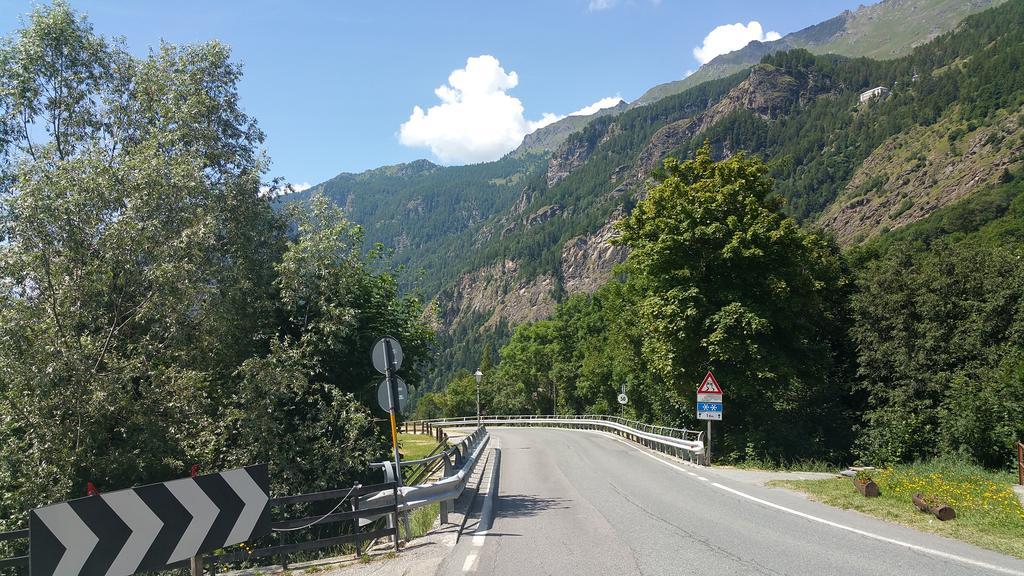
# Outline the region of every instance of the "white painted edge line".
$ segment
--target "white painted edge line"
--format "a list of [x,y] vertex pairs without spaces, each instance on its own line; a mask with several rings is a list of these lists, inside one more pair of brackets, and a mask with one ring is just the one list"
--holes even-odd
[[467,556],[463,564],[462,571],[467,572],[475,570],[478,557],[476,550],[484,545],[486,537],[493,524],[494,516],[494,502],[497,497],[498,480],[500,473],[501,450],[499,446],[494,446],[493,461],[487,481],[487,491],[482,505],[481,514],[478,526],[488,526],[483,531],[474,532],[472,539],[472,549]]
[[[1024,572],[999,566],[930,548],[905,542],[848,526],[792,509],[745,493],[715,482],[710,485],[738,496],[758,503],[799,517],[853,533],[872,539],[900,546],[918,552],[996,572],[1016,576],[1024,576]],[[682,472],[693,474],[676,465],[650,453],[640,447],[613,437],[614,439],[634,448],[641,453],[665,465]],[[705,477],[697,476],[702,480],[708,481]]]

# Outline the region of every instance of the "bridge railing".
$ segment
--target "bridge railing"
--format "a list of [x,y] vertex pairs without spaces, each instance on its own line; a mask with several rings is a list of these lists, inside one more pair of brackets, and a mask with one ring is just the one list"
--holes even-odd
[[[498,426],[540,426],[600,430],[613,433],[652,449],[694,462],[700,462],[704,453],[704,440],[702,431],[654,425],[609,415],[485,415],[478,420],[481,425]],[[476,417],[460,417],[410,422],[406,422],[407,426],[421,426],[428,422],[433,428],[458,427],[476,425],[478,421]]]
[[[474,468],[484,452],[489,440],[489,435],[485,427],[480,426],[453,447],[432,456],[418,460],[402,461],[401,466],[425,466],[443,461],[444,472],[441,479],[413,485],[399,487],[396,492],[382,491],[364,498],[365,502],[374,506],[391,504],[397,496],[397,508],[399,512],[406,512],[425,505],[437,502],[441,504],[440,513],[442,523],[447,522],[447,514],[450,504],[462,494]],[[386,461],[371,464],[372,468],[383,469],[387,481],[397,477],[393,462]]]
[[[0,569],[7,568],[23,568],[26,572],[29,564],[29,556],[26,554],[18,554],[20,555],[4,558],[0,558]],[[28,528],[19,530],[4,532],[0,532],[0,542],[28,540],[29,536]],[[22,547],[27,549],[27,543]]]

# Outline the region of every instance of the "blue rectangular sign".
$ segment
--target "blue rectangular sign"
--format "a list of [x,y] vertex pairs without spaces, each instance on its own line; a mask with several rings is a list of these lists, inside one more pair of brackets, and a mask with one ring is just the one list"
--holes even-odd
[[697,403],[697,412],[723,412],[723,403]]

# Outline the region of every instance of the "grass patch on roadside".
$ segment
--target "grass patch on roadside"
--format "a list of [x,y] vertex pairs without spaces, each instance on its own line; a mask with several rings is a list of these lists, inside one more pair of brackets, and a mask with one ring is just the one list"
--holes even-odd
[[411,534],[405,534],[405,539],[408,541],[422,536],[429,532],[433,526],[435,520],[439,514],[439,503],[432,503],[416,509],[409,513],[409,521]]
[[[849,478],[814,480],[781,480],[769,482],[769,486],[790,488],[807,494],[813,499],[835,507],[854,510],[892,522],[957,539],[1024,559],[1024,512],[1011,487],[1016,478],[1007,472],[995,472],[949,458],[871,471],[872,479],[879,485],[880,497],[866,498],[860,495]],[[930,514],[918,511],[911,501],[911,495],[917,492],[936,497],[956,510],[957,518],[946,522],[940,521]]]
[[740,461],[723,463],[723,465],[746,470],[782,471],[799,472],[815,472],[838,473],[837,466],[824,461],[818,460],[776,461],[767,459],[745,459]]
[[404,459],[411,460],[416,460],[426,457],[437,445],[437,441],[433,436],[426,435],[403,433],[398,434],[399,447]]
[[[427,457],[436,447],[438,443],[434,437],[427,435],[399,433],[399,444],[404,460],[415,460]],[[410,534],[404,534],[404,538],[408,541],[422,536],[429,532],[439,514],[439,503],[434,503],[415,509],[409,513]],[[404,531],[404,521],[400,524]]]

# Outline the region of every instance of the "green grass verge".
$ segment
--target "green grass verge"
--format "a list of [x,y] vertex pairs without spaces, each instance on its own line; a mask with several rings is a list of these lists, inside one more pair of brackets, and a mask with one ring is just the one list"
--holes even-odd
[[439,514],[439,503],[433,503],[416,509],[410,512],[410,522],[411,534],[406,534],[406,541],[411,540],[422,536],[429,532],[433,526],[435,520]]
[[425,457],[436,447],[437,443],[436,439],[431,436],[417,434],[399,433],[398,438],[400,451],[403,455],[403,459],[412,460],[420,459]]
[[[404,459],[413,460],[424,458],[438,445],[434,437],[426,435],[399,433],[399,445]],[[420,537],[429,532],[439,514],[439,504],[435,503],[412,510],[409,519],[411,534],[404,534],[406,540],[411,540]]]
[[804,472],[824,472],[837,473],[837,465],[819,460],[776,461],[768,459],[753,459],[750,458],[733,462],[726,461],[720,464],[721,465],[747,470],[781,471]]
[[[871,476],[880,488],[880,497],[866,498],[860,495],[849,478],[814,480],[781,480],[769,482],[769,486],[784,487],[806,493],[813,499],[832,506],[854,510],[892,522],[957,539],[1024,559],[1024,511],[1012,489],[1013,476],[1008,473],[993,472],[951,459],[945,459],[873,471]],[[917,492],[933,495],[956,510],[957,518],[944,523],[930,514],[918,511],[911,501],[911,495]]]

